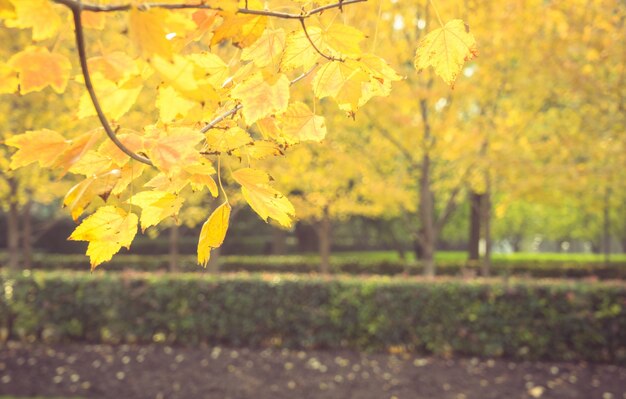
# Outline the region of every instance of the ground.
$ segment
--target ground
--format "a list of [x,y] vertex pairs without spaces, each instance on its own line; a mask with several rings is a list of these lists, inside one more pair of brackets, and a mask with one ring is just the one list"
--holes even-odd
[[0,395],[90,398],[205,398],[228,399],[245,398],[266,399],[299,398],[420,399],[559,398],[576,399],[626,399],[626,367],[581,363],[536,363],[494,359],[463,358],[447,359],[406,355],[368,354],[345,351],[301,351],[212,347],[188,348],[159,345],[143,346],[120,346],[65,344],[49,346],[11,342],[0,347]]

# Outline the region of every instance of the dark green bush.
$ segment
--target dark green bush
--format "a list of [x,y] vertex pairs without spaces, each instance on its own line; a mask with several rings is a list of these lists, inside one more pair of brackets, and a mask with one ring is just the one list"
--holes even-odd
[[626,284],[619,282],[532,281],[512,280],[507,284],[497,280],[480,280],[470,283],[454,279],[423,280],[415,277],[398,278],[306,277],[299,275],[255,275],[237,274],[219,277],[187,273],[181,274],[39,272],[18,274],[0,273],[0,323],[3,332],[19,339],[58,341],[116,342],[165,342],[191,345],[203,342],[212,344],[258,346],[274,345],[295,348],[348,348],[362,350],[383,350],[391,348],[424,353],[511,357],[520,359],[585,360],[626,364]]
[[[602,262],[550,260],[496,260],[492,261],[492,274],[499,276],[505,275],[544,278],[578,278],[593,277],[601,279],[626,279],[626,262],[615,262],[606,266]],[[241,272],[314,273],[319,271],[318,260],[309,256],[223,256],[221,260],[220,271]],[[335,259],[331,261],[331,272],[336,274],[419,275],[423,272],[420,264],[393,261],[360,259],[355,257]],[[128,269],[139,271],[167,271],[169,261],[167,256],[119,255],[100,267],[108,271],[118,271]],[[33,268],[45,270],[89,270],[88,259],[82,255],[61,255],[41,254],[34,259]],[[467,261],[437,261],[437,274],[442,275],[459,275],[465,272],[479,271],[479,267]],[[202,272],[206,269],[197,266],[195,256],[179,256],[179,270],[186,272]]]

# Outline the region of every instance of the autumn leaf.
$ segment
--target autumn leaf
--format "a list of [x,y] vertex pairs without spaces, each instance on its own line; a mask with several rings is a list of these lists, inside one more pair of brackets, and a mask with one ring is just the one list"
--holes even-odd
[[100,208],[93,214],[85,219],[74,231],[69,238],[69,240],[80,241],[89,241],[87,255],[89,256],[92,270],[102,263],[111,259],[113,255],[123,247],[129,248],[136,234],[137,230],[138,217],[133,213],[127,213],[123,209],[113,206],[105,206]]
[[32,92],[41,90],[50,85],[58,94],[64,92],[70,75],[71,67],[70,61],[63,55],[56,53],[50,53],[46,47],[32,47],[32,46],[12,56],[7,64],[17,71],[19,76],[20,94],[26,94]]
[[[106,115],[114,120],[118,120],[131,109],[143,87],[143,81],[139,76],[124,82],[119,85],[105,78],[99,74],[94,74],[92,77],[94,87],[99,99],[100,104]],[[78,112],[78,118],[84,118],[96,115],[95,109],[88,92],[84,92],[80,100]]]
[[312,83],[315,95],[319,98],[330,97],[334,98],[341,109],[354,112],[358,109],[363,92],[364,85],[370,81],[370,76],[360,67],[358,62],[351,60],[347,60],[344,62],[329,62],[322,66],[317,73]]
[[326,127],[324,118],[320,116],[316,116],[307,105],[301,102],[296,102],[289,105],[288,109],[280,118],[282,125],[282,136],[288,144],[293,144],[302,141],[322,141],[326,135]]
[[202,134],[195,130],[188,128],[178,128],[162,134],[160,137],[149,140],[151,146],[148,150],[149,157],[157,168],[164,172],[168,173],[177,167],[182,167],[186,158],[196,158],[197,152],[194,148],[204,137]]
[[206,222],[203,225],[200,234],[197,251],[198,263],[204,267],[207,265],[210,258],[210,252],[213,248],[217,248],[222,245],[229,225],[229,219],[231,211],[230,203],[225,202],[213,211]]
[[212,129],[206,133],[206,142],[209,151],[224,153],[253,142],[253,140],[247,132],[239,127],[235,126],[226,130]]
[[8,145],[19,149],[11,158],[10,169],[16,169],[36,162],[43,167],[49,167],[54,164],[55,160],[70,146],[69,142],[57,132],[47,129],[43,129],[35,131],[29,131],[23,134],[15,135],[4,141]]
[[[223,22],[214,30],[214,34],[211,40],[212,45],[217,44],[224,40],[232,40],[232,43],[242,48],[250,45],[256,41],[263,33],[267,24],[267,17],[263,16],[246,15],[238,14],[223,15]],[[260,4],[258,8],[262,9],[264,5]]]
[[172,54],[172,43],[165,37],[169,33],[165,26],[165,22],[169,13],[165,10],[153,8],[146,11],[133,8],[129,13],[129,30],[130,38],[141,51],[148,57],[154,54],[156,54],[166,59],[170,58]]
[[127,203],[138,206],[143,210],[140,219],[142,231],[145,231],[148,227],[156,225],[169,216],[177,215],[184,201],[180,196],[167,192],[155,190],[143,191],[132,196]]
[[427,34],[419,43],[417,49],[414,64],[419,72],[431,66],[432,66],[437,74],[449,85],[453,86],[455,81],[465,62],[470,60],[478,55],[475,38],[469,31],[469,29],[462,20],[456,19],[448,22],[442,27],[436,29]]
[[289,200],[279,192],[270,186],[270,178],[268,174],[262,171],[250,168],[243,168],[233,172],[232,175],[236,182],[240,184],[243,196],[256,213],[265,221],[269,218],[273,219],[283,226],[289,227],[295,214],[295,209]]
[[16,71],[12,68],[5,64],[0,63],[0,94],[8,94],[17,92],[19,83]]
[[248,47],[244,48],[241,55],[241,60],[251,60],[259,67],[264,67],[270,65],[277,66],[280,60],[285,44],[285,33],[283,29],[266,29],[258,40]]
[[323,43],[321,28],[315,26],[307,27],[308,37],[302,29],[297,30],[288,34],[285,43],[285,49],[281,57],[280,68],[283,71],[288,71],[299,68],[307,70],[313,67],[320,58],[320,54],[316,51],[311,42],[322,52],[326,50]]
[[62,25],[62,21],[55,9],[53,3],[47,0],[13,0],[12,4],[14,8],[15,18],[8,19],[4,22],[7,27],[16,28],[32,28],[32,39],[35,41],[42,41],[54,37],[57,33]]
[[283,113],[287,108],[290,96],[289,87],[289,81],[285,75],[281,74],[272,82],[265,79],[262,73],[257,72],[248,79],[235,87],[231,93],[232,97],[240,100],[243,106],[242,113],[247,124],[251,125],[258,120],[275,113]]
[[63,206],[69,208],[72,217],[75,221],[82,214],[87,206],[98,197],[106,198],[111,192],[120,179],[121,172],[118,168],[101,174],[88,177],[71,188],[67,193],[63,201]]

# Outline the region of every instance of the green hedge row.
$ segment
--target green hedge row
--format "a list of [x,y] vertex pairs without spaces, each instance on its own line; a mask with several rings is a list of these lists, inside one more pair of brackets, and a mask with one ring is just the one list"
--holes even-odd
[[0,331],[13,338],[28,340],[110,342],[164,342],[188,345],[203,343],[242,346],[280,346],[294,348],[346,348],[362,350],[397,350],[444,355],[504,356],[521,359],[583,360],[626,364],[626,284],[622,282],[530,281],[512,280],[506,285],[498,280],[480,280],[469,282],[447,278],[424,280],[414,277],[398,278],[380,277],[358,278],[343,276],[321,278],[298,275],[258,275],[236,274],[225,276],[182,274],[39,272],[17,274],[0,273]]
[[[617,262],[606,265],[600,262],[583,262],[552,260],[493,260],[492,265],[492,275],[507,275],[519,276],[523,275],[540,278],[575,278],[596,277],[600,279],[626,279],[626,262]],[[303,256],[223,256],[221,260],[220,271],[241,272],[313,273],[319,271],[319,262],[314,258]],[[418,275],[422,273],[422,265],[396,261],[386,261],[343,258],[332,260],[331,272],[338,274],[360,274],[393,275],[401,274]],[[130,269],[138,271],[151,271],[168,270],[168,256],[118,255],[112,261],[100,266],[103,270],[115,271]],[[82,255],[59,255],[43,254],[36,257],[32,268],[46,270],[89,270],[88,259]],[[448,261],[437,261],[437,271],[439,275],[459,275],[469,271],[479,272],[479,267],[465,261]],[[186,272],[203,272],[203,268],[197,266],[195,256],[181,256],[179,270]]]

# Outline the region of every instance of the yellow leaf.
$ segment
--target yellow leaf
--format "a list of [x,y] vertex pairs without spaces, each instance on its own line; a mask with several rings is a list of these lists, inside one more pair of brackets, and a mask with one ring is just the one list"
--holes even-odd
[[150,141],[152,145],[148,152],[149,157],[157,168],[164,172],[169,173],[176,167],[181,167],[187,163],[186,161],[198,154],[194,147],[204,138],[204,135],[190,128],[180,128],[178,129],[172,129],[167,133]]
[[197,251],[198,259],[198,263],[205,268],[210,258],[210,251],[214,248],[218,248],[223,243],[229,224],[229,219],[231,211],[231,208],[228,202],[226,202],[216,208],[202,227],[199,239]]
[[[91,163],[97,163],[102,168],[102,161],[98,162],[93,156],[90,161],[80,159],[95,145],[95,143],[100,139],[102,130],[100,129],[95,129],[69,141],[69,145],[59,156],[54,162],[52,166],[56,168],[62,168],[66,172],[81,160],[84,166],[93,172],[85,174],[88,175],[95,174],[103,172],[105,168],[95,171],[99,167]],[[105,164],[110,165],[111,161],[108,157],[108,162],[104,161]],[[74,173],[81,173],[79,172],[73,172]]]
[[49,85],[58,93],[62,93],[65,89],[71,72],[71,63],[65,56],[57,53],[50,53],[47,48],[31,46],[20,52],[14,55],[9,59],[8,64],[19,73],[20,93],[25,94],[35,91],[41,90]]
[[256,41],[263,33],[267,24],[267,17],[263,16],[259,16],[238,14],[223,15],[223,22],[215,29],[214,34],[211,40],[211,45],[215,45],[224,40],[231,39],[234,44],[240,47],[247,47]]
[[313,67],[320,58],[320,54],[312,47],[311,42],[312,41],[321,52],[326,50],[323,41],[321,28],[315,26],[307,27],[307,31],[311,40],[309,40],[301,28],[287,35],[284,52],[281,59],[280,70],[287,71],[302,67],[303,69],[307,70]]
[[12,19],[16,18],[15,8],[12,3],[11,0],[0,0],[0,19]]
[[134,8],[129,11],[129,30],[130,38],[135,44],[142,51],[144,55],[149,57],[156,54],[166,59],[170,58],[172,54],[172,43],[165,37],[169,33],[165,26],[165,22],[168,16],[168,11],[156,8],[152,8],[146,11],[140,11]]
[[97,12],[83,11],[81,15],[82,24],[84,28],[100,30],[104,29],[105,25],[105,18],[107,13],[101,12]]
[[283,29],[266,29],[261,37],[249,47],[244,48],[241,55],[241,60],[252,60],[257,67],[264,67],[270,65],[277,66],[280,60],[285,44],[285,33]]
[[169,61],[164,58],[156,56],[151,59],[151,65],[168,84],[182,92],[191,92],[197,90],[198,86],[194,76],[194,63],[189,59],[183,56],[176,55],[172,57],[171,61]]
[[69,238],[69,240],[89,242],[87,254],[90,258],[92,271],[100,264],[111,259],[113,255],[123,247],[129,248],[136,234],[138,218],[134,213],[126,213],[123,209],[113,206],[105,206],[100,208],[93,214],[85,219],[74,231]]
[[[98,148],[99,153],[110,158],[119,166],[123,166],[129,161],[130,157],[119,149],[111,140],[105,140]],[[135,153],[145,152],[143,138],[135,132],[129,131],[128,133],[124,133],[124,128],[121,133],[117,135],[118,140],[127,148]]]
[[449,85],[453,85],[458,75],[462,69],[464,62],[472,59],[478,55],[475,38],[469,31],[469,29],[462,20],[456,19],[448,22],[442,27],[434,30],[429,33],[422,39],[418,45],[414,62],[418,72],[430,66],[432,66],[437,74]]
[[248,79],[238,85],[232,90],[231,94],[233,98],[240,99],[243,106],[242,113],[247,124],[251,125],[258,120],[274,113],[283,113],[287,108],[290,94],[289,89],[289,81],[284,74],[280,74],[273,83],[266,80],[261,72],[257,72]]
[[50,167],[61,153],[69,147],[69,142],[57,132],[46,129],[42,129],[37,131],[29,131],[23,134],[12,136],[4,142],[8,145],[19,149],[12,157],[11,160],[10,168],[14,169],[28,165],[37,161],[41,167]]
[[247,145],[233,151],[233,155],[243,159],[249,158],[256,159],[263,159],[269,157],[284,155],[282,151],[274,142],[259,140],[257,140]]
[[235,126],[226,130],[214,129],[209,130],[206,134],[206,141],[209,152],[215,152],[224,153],[253,142],[253,140],[247,132],[239,127]]
[[117,169],[102,174],[89,177],[72,187],[67,193],[63,202],[63,206],[69,208],[72,218],[75,220],[82,214],[85,209],[92,201],[98,197],[106,199],[120,178],[121,171]]
[[179,92],[170,86],[159,86],[156,105],[159,110],[160,119],[164,122],[171,122],[177,120],[184,119],[187,114],[195,107],[199,104],[187,99],[179,94]]
[[232,174],[233,178],[242,186],[241,190],[245,199],[252,208],[265,222],[269,218],[275,219],[281,226],[289,227],[295,214],[295,209],[288,199],[269,185],[270,177],[265,172],[249,168],[244,168],[234,171]]
[[[88,61],[89,72],[93,75],[98,73],[108,80],[116,82],[134,75],[139,75],[140,73],[137,63],[127,54],[119,51],[115,51],[99,56],[91,57]],[[99,15],[104,13],[95,13]]]
[[342,24],[336,23],[330,25],[323,33],[323,39],[326,45],[333,50],[343,56],[357,57],[361,54],[361,50],[358,44],[366,37],[363,33],[354,27]]
[[142,211],[140,219],[142,232],[149,227],[156,225],[169,216],[177,215],[183,203],[183,199],[179,196],[168,192],[154,190],[150,191],[143,191],[134,195],[127,202],[140,207]]
[[[219,90],[230,76],[230,70],[228,66],[218,55],[211,53],[200,53],[196,54],[191,54],[189,57],[196,65],[201,72],[202,80],[207,82],[215,88]],[[196,79],[201,80],[197,76]]]
[[[114,120],[119,120],[123,115],[127,113],[135,102],[143,87],[143,80],[139,77],[134,78],[126,82],[119,86],[115,83],[105,78],[99,74],[92,75],[93,84],[101,106],[106,116]],[[78,118],[83,118],[96,115],[95,109],[87,92],[85,92],[80,99],[78,113]]]
[[102,155],[95,151],[88,151],[75,161],[69,168],[70,173],[79,174],[86,176],[90,176],[102,173],[110,169],[112,163],[111,159]]
[[357,61],[347,60],[344,62],[331,62],[327,63],[320,68],[312,82],[315,95],[320,99],[329,96],[335,99],[340,108],[346,110],[353,112],[357,110],[363,93],[364,84],[366,84],[370,81],[370,77],[359,65]]
[[302,141],[319,141],[323,140],[326,134],[326,129],[324,117],[314,115],[307,105],[301,102],[295,102],[290,104],[288,109],[280,118],[282,122],[282,136],[288,144],[293,144]]
[[17,92],[18,88],[18,79],[16,71],[12,68],[5,64],[0,64],[0,94],[11,94]]
[[217,198],[218,192],[218,187],[211,175],[215,174],[217,172],[207,159],[201,158],[198,162],[185,165],[182,170],[181,177],[189,181],[193,190],[199,191],[203,189],[203,187],[207,187],[213,196]]
[[111,190],[111,195],[120,195],[128,186],[133,181],[141,176],[147,167],[147,165],[139,162],[133,161],[134,162],[129,162],[122,166],[119,170],[120,176],[115,185]]
[[14,19],[7,19],[5,23],[7,27],[20,28],[32,28],[32,39],[35,41],[42,41],[53,37],[58,31],[62,24],[61,19],[52,3],[47,0],[12,0],[16,18]]

